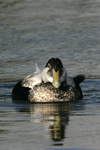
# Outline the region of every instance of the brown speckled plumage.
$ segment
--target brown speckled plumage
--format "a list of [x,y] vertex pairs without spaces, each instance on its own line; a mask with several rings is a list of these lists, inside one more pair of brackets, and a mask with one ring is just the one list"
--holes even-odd
[[52,86],[52,84],[48,83],[42,83],[42,84],[35,86],[34,90],[31,90],[29,95],[28,98],[30,101],[37,102],[58,102],[62,101],[60,102],[69,101],[73,101],[77,100],[81,98],[81,96],[78,90],[74,88],[71,86],[67,86],[64,90],[60,89],[58,89]]

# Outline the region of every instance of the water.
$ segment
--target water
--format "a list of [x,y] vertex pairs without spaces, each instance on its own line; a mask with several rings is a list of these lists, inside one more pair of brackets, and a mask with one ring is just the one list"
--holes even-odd
[[[80,150],[100,149],[100,144],[99,140],[100,138],[100,63],[100,0],[86,0],[88,1],[80,0],[44,0],[40,1],[26,0],[1,0],[0,3],[0,150],[37,150],[57,150],[55,149],[64,150]],[[81,85],[84,97],[76,103],[39,104],[27,103],[13,103],[11,97],[11,91],[18,80],[35,71],[35,65],[36,61],[42,70],[47,60],[52,57],[59,57],[62,61],[69,75],[72,76],[79,74],[86,74],[86,80]]]

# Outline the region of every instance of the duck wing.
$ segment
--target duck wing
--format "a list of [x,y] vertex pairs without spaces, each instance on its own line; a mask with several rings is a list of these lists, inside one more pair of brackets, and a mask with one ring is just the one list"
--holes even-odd
[[35,85],[40,84],[42,81],[41,73],[37,73],[39,74],[32,74],[23,79],[21,84],[22,84],[23,87],[27,87],[33,89]]

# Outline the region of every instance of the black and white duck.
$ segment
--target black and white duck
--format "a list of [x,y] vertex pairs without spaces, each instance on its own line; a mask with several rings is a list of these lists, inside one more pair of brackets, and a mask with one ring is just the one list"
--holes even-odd
[[39,69],[37,65],[36,66],[36,72],[32,73],[34,74],[29,75],[15,85],[12,91],[12,99],[15,100],[22,100],[36,102],[58,102],[63,101],[61,102],[69,101],[73,101],[77,100],[82,99],[83,95],[82,96],[82,91],[79,84],[85,79],[84,75],[77,75],[77,76],[72,78],[67,75],[67,72],[59,58],[51,58],[46,64],[46,65],[42,71]]

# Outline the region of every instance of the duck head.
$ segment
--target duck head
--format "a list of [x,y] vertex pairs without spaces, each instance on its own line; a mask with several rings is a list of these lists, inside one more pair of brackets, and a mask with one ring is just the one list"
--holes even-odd
[[61,86],[61,82],[66,81],[66,70],[65,70],[61,61],[59,58],[51,58],[46,64],[46,65],[43,71],[45,78],[44,77],[44,82],[51,82],[52,84],[55,88],[59,88]]

